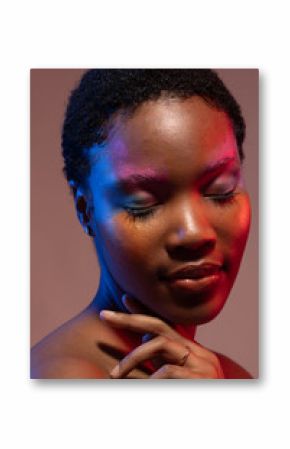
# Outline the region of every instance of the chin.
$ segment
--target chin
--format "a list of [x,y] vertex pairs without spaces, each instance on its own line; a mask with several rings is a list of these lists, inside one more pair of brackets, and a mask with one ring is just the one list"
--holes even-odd
[[225,272],[217,282],[204,286],[196,292],[196,286],[186,285],[173,285],[163,284],[161,289],[153,296],[156,298],[156,306],[158,305],[159,310],[155,309],[165,320],[174,324],[187,325],[199,325],[207,323],[213,320],[222,310],[227,300],[233,284],[232,279]]
[[187,325],[200,325],[208,323],[218,316],[218,315],[222,310],[225,304],[226,300],[222,301],[218,301],[210,300],[210,301],[202,303],[193,307],[180,307],[176,308],[174,312],[170,313],[171,316],[167,316],[166,319],[170,322],[174,324]]

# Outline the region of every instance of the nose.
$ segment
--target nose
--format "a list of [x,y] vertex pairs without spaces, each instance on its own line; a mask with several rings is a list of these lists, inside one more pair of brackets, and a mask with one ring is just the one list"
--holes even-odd
[[174,218],[169,232],[167,237],[166,248],[169,255],[174,258],[184,260],[195,260],[203,257],[212,252],[215,247],[217,239],[216,233],[206,209],[206,205],[202,204],[202,200],[191,196],[180,203],[174,210]]

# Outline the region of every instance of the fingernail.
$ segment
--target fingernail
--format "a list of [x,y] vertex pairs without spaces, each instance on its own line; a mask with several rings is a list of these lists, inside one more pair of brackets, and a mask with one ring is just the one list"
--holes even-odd
[[122,295],[121,300],[123,304],[126,300],[127,298],[128,297],[126,293]]
[[112,378],[118,377],[119,373],[119,365],[116,365],[110,373],[110,377],[114,377]]
[[112,311],[108,310],[102,310],[99,315],[101,319],[102,318],[106,318],[115,317],[116,315],[116,313]]
[[130,305],[128,305],[128,300],[129,298],[127,294],[126,293],[122,295],[121,299],[122,303],[125,308],[126,312],[130,312]]

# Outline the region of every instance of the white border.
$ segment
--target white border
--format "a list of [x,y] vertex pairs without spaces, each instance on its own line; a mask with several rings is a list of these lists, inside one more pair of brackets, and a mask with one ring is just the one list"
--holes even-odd
[[[1,113],[1,261],[2,309],[0,326],[2,339],[1,376],[1,406],[3,414],[0,442],[6,448],[28,445],[32,448],[75,448],[92,446],[135,448],[162,447],[209,447],[236,448],[272,446],[285,447],[289,444],[288,422],[289,378],[288,324],[290,296],[288,290],[289,213],[289,136],[289,28],[286,2],[277,0],[272,7],[265,3],[220,1],[216,2],[158,2],[98,2],[84,0],[80,2],[10,2],[1,13]],[[260,68],[261,77],[261,284],[261,379],[256,381],[197,382],[135,383],[123,381],[113,383],[33,381],[29,380],[29,171],[29,69],[35,67],[87,67],[91,66],[182,67]]]

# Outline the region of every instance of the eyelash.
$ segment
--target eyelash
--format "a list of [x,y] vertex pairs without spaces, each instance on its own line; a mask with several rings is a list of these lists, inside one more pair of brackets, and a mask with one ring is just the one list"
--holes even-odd
[[212,200],[215,203],[222,207],[225,206],[227,206],[234,202],[236,198],[235,199],[236,192],[234,191],[232,191],[225,194],[219,195],[207,195],[206,198],[208,198]]
[[146,208],[140,209],[127,208],[125,209],[130,217],[131,218],[134,220],[144,220],[148,218],[149,216],[153,215],[155,211],[155,207],[150,207],[152,208],[144,209]]
[[[151,216],[156,212],[156,206],[149,208],[141,208],[137,209],[131,208],[125,208],[126,211],[130,217],[134,220],[145,220]],[[205,195],[206,198],[208,198],[216,204],[222,207],[225,207],[231,204],[235,201],[235,198],[236,192],[232,191],[222,195]]]

